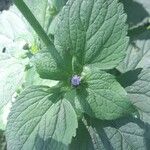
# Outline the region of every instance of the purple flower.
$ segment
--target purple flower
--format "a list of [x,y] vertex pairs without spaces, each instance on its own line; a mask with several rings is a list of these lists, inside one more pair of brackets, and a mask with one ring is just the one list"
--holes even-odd
[[80,76],[74,75],[71,80],[71,84],[74,86],[76,86],[80,85],[81,80]]

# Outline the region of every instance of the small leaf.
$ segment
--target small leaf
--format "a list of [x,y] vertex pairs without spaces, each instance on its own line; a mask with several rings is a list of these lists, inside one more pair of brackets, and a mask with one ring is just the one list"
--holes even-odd
[[127,91],[130,98],[133,103],[137,108],[140,114],[141,121],[142,120],[150,124],[150,69],[144,69],[138,76],[137,82],[136,80],[131,86],[126,87],[126,91]]
[[86,113],[99,119],[106,120],[112,120],[125,115],[129,114],[134,111],[134,109],[128,97],[126,92],[116,80],[115,77],[105,72],[100,70],[97,67],[96,69],[92,68],[86,68],[84,72],[85,74],[82,81],[86,83],[81,83],[81,88],[77,88],[77,94],[78,102],[81,106],[81,109],[83,106],[83,111]]
[[63,68],[60,69],[55,60],[54,60],[49,52],[41,52],[43,53],[39,53],[36,55],[35,56],[33,60],[34,63],[36,67],[36,69],[39,74],[41,78],[46,79],[58,80],[62,80],[67,78],[67,74],[63,69]]
[[127,27],[125,24],[126,16],[123,12],[123,8],[122,4],[117,2],[117,0],[76,0],[69,0],[62,10],[59,16],[58,22],[54,36],[55,38],[54,42],[56,47],[64,58],[64,61],[69,61],[67,63],[72,61],[72,56],[77,57],[78,63],[82,66],[86,64],[90,64],[95,65],[102,69],[110,69],[116,67],[120,61],[122,61],[125,56],[125,51],[128,44],[128,38],[126,37],[127,31]]
[[22,92],[13,106],[9,117],[6,131],[7,147],[8,150],[25,150],[29,149],[44,150],[52,149],[50,150],[63,149],[63,150],[67,149],[68,145],[71,141],[72,137],[76,135],[77,122],[77,118],[74,110],[69,102],[61,98],[63,96],[59,92],[59,88],[52,92],[50,92],[50,88],[43,86],[34,86],[27,89]]

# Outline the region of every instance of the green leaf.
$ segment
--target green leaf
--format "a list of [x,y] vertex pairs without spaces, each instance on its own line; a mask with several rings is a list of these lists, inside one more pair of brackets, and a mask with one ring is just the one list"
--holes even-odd
[[28,62],[28,59],[22,59],[22,57],[26,56],[26,52],[27,51],[23,50],[23,46],[27,43],[29,44],[32,42],[33,38],[28,27],[22,18],[22,16],[14,6],[12,7],[11,7],[9,11],[3,11],[0,15],[0,67],[0,82],[1,80],[0,87],[0,129],[5,129],[5,128],[7,121],[7,117],[11,104],[13,97],[13,96],[18,88],[20,87],[24,80],[24,70],[25,66]]
[[43,79],[39,77],[39,75],[36,70],[34,66],[29,66],[31,67],[27,69],[25,73],[26,73],[25,77],[25,81],[24,86],[27,87],[34,85],[43,85],[51,87],[56,85],[58,82],[58,81],[51,80],[47,79]]
[[[8,115],[9,115],[12,104],[11,100],[10,102],[9,100],[8,104],[3,107],[0,111],[0,130],[5,130],[6,128]],[[13,102],[15,99],[15,97],[13,97],[12,100]]]
[[[90,119],[88,119],[88,124],[85,124],[88,132],[89,132],[90,136],[90,137],[84,137],[87,139],[91,137],[91,140],[91,141],[86,141],[88,142],[87,145],[89,144],[89,148],[93,146],[95,148],[90,150],[96,150],[94,149],[101,150],[146,150],[148,149],[150,145],[149,140],[150,140],[149,137],[150,127],[143,123],[141,120],[130,117],[127,118],[123,118],[113,121],[105,121]],[[78,149],[81,150],[86,150],[83,148],[82,147],[84,143],[81,141]],[[78,133],[78,139],[80,135]],[[91,144],[92,141],[92,145]]]
[[115,77],[105,72],[100,70],[97,67],[96,69],[86,68],[83,74],[83,80],[80,87],[76,89],[76,94],[74,98],[75,107],[85,113],[93,117],[104,120],[112,120],[117,118],[131,113],[134,109],[128,97],[126,92],[116,80]]
[[142,120],[150,124],[150,69],[146,69],[142,70],[140,74],[136,77],[138,77],[137,81],[136,81],[130,86],[126,87],[126,91],[127,91],[130,98],[133,104],[134,105],[136,106],[140,114],[141,121]]
[[133,70],[139,68],[149,68],[150,66],[149,56],[150,54],[150,42],[149,38],[150,32],[145,32],[143,33],[138,36],[137,36],[133,39],[132,39],[128,48],[126,57],[123,62],[119,65],[118,69],[122,72],[126,72],[130,70]]
[[[146,68],[150,67],[149,54],[150,56],[150,30],[147,29],[141,33],[137,35],[132,35],[131,37],[130,44],[128,48],[126,57],[122,63],[118,67],[121,72],[125,72],[139,68]],[[144,19],[150,16],[150,2],[146,0],[136,0],[134,1],[123,1],[125,4],[126,11],[128,18],[128,22],[131,27],[137,25],[135,26],[141,25],[146,23],[144,22],[148,23],[149,22]]]
[[9,55],[2,55],[1,53],[0,58],[0,73],[1,71],[0,78],[1,83],[0,86],[0,110],[10,101],[12,100],[12,97],[16,90],[22,83],[23,80],[24,66],[20,61],[14,58],[8,57],[7,56]]
[[[23,50],[23,46],[27,43],[30,45],[33,41],[34,40],[32,34],[31,29],[30,31],[29,27],[24,20],[20,12],[13,6],[9,11],[5,11],[1,14],[0,15],[0,42],[0,52],[6,53],[12,56],[19,56],[26,52],[25,51],[21,51]],[[1,51],[4,49],[2,48],[5,48],[5,52]]]
[[128,39],[126,36],[127,31],[127,27],[125,24],[126,16],[123,12],[123,8],[122,4],[117,2],[117,0],[95,0],[97,1],[91,0],[69,0],[62,10],[59,16],[58,22],[54,36],[55,40],[54,42],[56,47],[64,58],[66,60],[71,64],[72,59],[71,59],[73,55],[78,61],[77,63],[79,67],[87,64],[97,65],[100,69],[107,69],[114,68],[121,61],[122,61],[125,56],[125,51],[128,44]]
[[71,141],[72,137],[76,135],[77,122],[77,118],[74,110],[69,102],[62,98],[62,96],[57,88],[54,92],[50,92],[50,88],[43,86],[34,86],[27,89],[22,92],[13,106],[9,117],[6,131],[7,147],[8,150],[21,150],[32,149],[41,150],[41,149],[45,150],[52,149],[50,150],[62,149],[66,150],[68,145]]
[[39,74],[41,78],[46,79],[58,80],[62,80],[67,78],[67,74],[63,69],[62,67],[60,70],[60,68],[56,62],[52,57],[50,53],[48,52],[41,52],[43,53],[38,53],[34,58],[33,62],[35,63],[36,69]]

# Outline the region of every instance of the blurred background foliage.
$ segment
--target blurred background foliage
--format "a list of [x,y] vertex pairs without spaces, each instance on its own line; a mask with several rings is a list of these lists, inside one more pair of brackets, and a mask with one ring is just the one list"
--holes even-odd
[[[0,130],[0,150],[4,150],[6,145],[5,141],[4,132],[7,122],[7,117],[9,113],[12,103],[14,102],[17,95],[24,87],[32,85],[39,85],[39,84],[52,86],[57,83],[48,80],[44,80],[40,78],[36,72],[31,60],[33,55],[39,51],[45,49],[44,44],[40,40],[32,29],[18,10],[15,6],[11,6],[9,11],[5,11],[1,12],[0,17],[0,79],[1,83],[0,84]],[[127,55],[125,59],[117,68],[121,73],[125,73],[125,72],[139,68],[150,68],[150,4],[150,0],[120,0],[124,5],[125,12],[127,13],[127,22],[129,26],[129,31],[128,35],[130,36],[130,43],[127,51]],[[53,32],[57,18],[57,15],[68,0],[32,0],[24,0],[40,23],[45,30],[48,34],[51,40],[53,40]]]

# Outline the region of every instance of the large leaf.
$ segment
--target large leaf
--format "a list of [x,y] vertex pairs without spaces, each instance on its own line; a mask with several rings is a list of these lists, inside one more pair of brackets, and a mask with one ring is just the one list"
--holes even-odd
[[11,101],[13,95],[17,89],[22,83],[23,80],[24,66],[21,62],[13,58],[5,57],[5,55],[0,55],[0,71],[1,73],[0,78],[1,82],[0,87],[0,110],[10,101]]
[[127,55],[123,62],[121,63],[119,67],[118,67],[121,72],[126,72],[130,70],[133,70],[139,68],[149,68],[150,66],[150,62],[149,58],[150,52],[150,38],[149,40],[150,36],[149,37],[150,33],[150,32],[147,31],[133,38],[131,41],[127,51]]
[[130,86],[126,87],[126,89],[131,100],[136,107],[137,107],[140,114],[141,121],[142,120],[150,124],[150,69],[148,69],[141,71],[141,73],[136,77],[138,78],[137,81],[136,81]]
[[34,86],[29,88],[22,92],[13,106],[10,114],[6,131],[7,147],[8,150],[21,150],[32,149],[41,150],[41,149],[45,150],[52,149],[50,150],[63,149],[67,149],[68,144],[71,142],[72,136],[75,136],[77,125],[77,118],[74,110],[69,102],[61,98],[62,97],[58,90],[50,92],[50,88],[43,86]]
[[[131,35],[132,37],[130,41],[130,44],[127,51],[127,55],[125,59],[121,64],[119,67],[119,69],[121,72],[125,72],[131,70],[131,69],[133,70],[137,68],[146,68],[150,67],[149,54],[150,56],[150,31],[147,29],[144,30],[146,31],[142,31],[144,32],[137,35],[136,34]],[[137,26],[142,25],[146,22],[142,22],[146,17],[150,17],[150,1],[144,0],[135,0],[133,1],[122,1],[124,2],[126,7],[125,8],[128,18],[128,22],[130,25],[131,26],[135,25]]]
[[[89,134],[87,133],[83,140],[80,140],[80,135],[79,133],[74,141],[73,140],[74,145],[71,146],[73,146],[76,144],[78,144],[78,150],[85,150],[84,147],[84,141],[87,140],[87,144],[88,146],[87,150],[96,150],[94,149],[101,150],[145,150],[149,149],[150,144],[149,142],[150,138],[149,137],[150,127],[146,125],[141,121],[139,119],[131,118],[133,117],[129,117],[127,118],[123,118],[115,121],[107,122],[96,120],[90,119],[88,123],[89,124],[85,124],[88,132],[89,132]],[[71,147],[70,150],[75,149],[74,147]],[[80,133],[82,132],[80,129]],[[89,140],[87,139],[91,139],[91,141]],[[90,138],[89,136],[90,133]]]
[[123,59],[125,55],[125,51],[128,44],[128,38],[126,37],[127,27],[125,24],[126,16],[123,12],[123,8],[122,4],[118,3],[117,0],[85,0],[87,1],[81,0],[69,0],[66,5],[62,10],[59,16],[57,27],[54,35],[55,37],[55,43],[54,41],[56,47],[60,52],[64,58],[64,60],[70,60],[70,64],[72,55],[77,61],[76,64],[77,69],[79,65],[89,64],[93,64],[97,66],[102,69],[108,69],[113,68]]
[[83,78],[83,80],[79,88],[77,88],[75,92],[76,92],[74,97],[72,93],[69,95],[73,97],[69,99],[74,99],[74,104],[76,108],[88,114],[93,117],[104,120],[112,120],[117,118],[128,114],[135,110],[132,106],[131,102],[130,102],[126,92],[116,80],[115,77],[103,71],[101,71],[97,68],[95,69],[91,69],[87,68],[89,69],[85,69],[84,73],[86,74]]
[[[15,7],[10,7],[12,8],[8,11],[3,11],[0,15],[0,43],[0,81],[1,79],[0,88],[0,113],[1,111],[0,118],[1,122],[0,123],[0,127],[4,128],[6,124],[7,117],[6,112],[9,112],[8,106],[12,100],[12,97],[15,92],[22,83],[24,81],[23,78],[25,65],[27,64],[28,60],[29,59],[22,59],[22,56],[25,56],[26,51],[24,49],[23,51],[23,46],[27,43],[31,43],[33,39],[26,23],[22,20],[22,16]],[[9,104],[6,106],[4,105]],[[5,121],[5,122],[2,121],[6,120]]]

